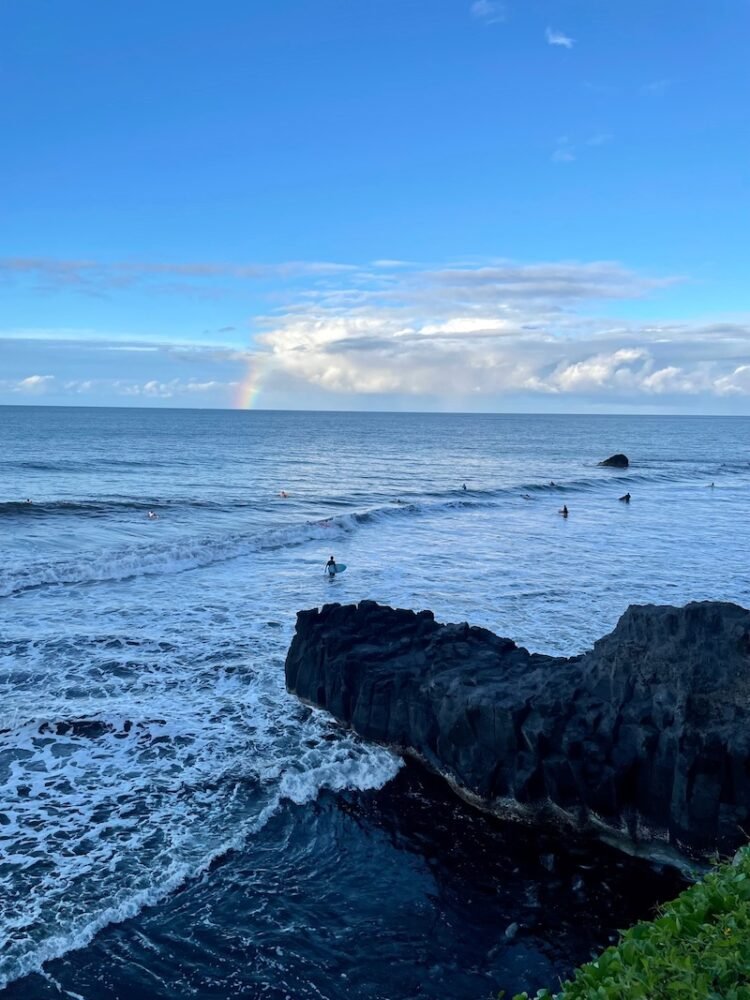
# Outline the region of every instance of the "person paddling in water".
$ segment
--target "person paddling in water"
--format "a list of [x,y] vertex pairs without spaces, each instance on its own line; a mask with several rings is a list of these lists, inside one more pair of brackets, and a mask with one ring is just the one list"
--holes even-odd
[[569,513],[566,505],[564,505],[562,509],[559,510],[559,513],[565,518],[567,518]]
[[325,570],[329,575],[330,577],[334,577],[336,575],[337,569],[336,563],[333,554],[328,561],[325,566]]

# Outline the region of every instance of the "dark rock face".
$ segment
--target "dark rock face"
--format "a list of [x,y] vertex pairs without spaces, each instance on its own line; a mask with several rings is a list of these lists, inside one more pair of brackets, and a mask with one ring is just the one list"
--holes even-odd
[[665,840],[690,853],[728,851],[745,842],[750,828],[750,612],[733,604],[705,602],[679,607],[631,606],[613,631],[582,656],[561,659],[532,653],[479,627],[437,624],[430,612],[411,613],[364,601],[357,606],[330,605],[301,613],[285,665],[288,690],[329,712],[363,736],[416,757],[447,778],[471,801],[498,814],[569,821],[580,827],[608,827],[639,841]]
[[619,468],[623,469],[629,467],[629,461],[626,455],[621,453],[617,453],[598,463],[599,466],[606,467]]

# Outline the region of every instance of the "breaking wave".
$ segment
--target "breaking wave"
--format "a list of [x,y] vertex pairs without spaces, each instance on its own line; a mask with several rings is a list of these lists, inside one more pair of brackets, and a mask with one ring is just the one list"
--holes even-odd
[[[298,546],[317,540],[334,542],[362,526],[386,520],[439,514],[443,511],[469,510],[547,494],[612,493],[645,483],[703,482],[710,475],[747,473],[750,469],[745,462],[708,469],[701,475],[662,471],[626,471],[558,482],[533,482],[499,488],[436,491],[419,500],[396,500],[364,511],[343,513],[256,533],[238,533],[188,539],[161,544],[145,544],[79,556],[74,559],[26,563],[0,571],[0,598],[38,587],[83,584],[125,580],[141,576],[183,572],[265,551]],[[0,504],[0,513],[82,513],[97,517],[122,509],[141,512],[148,509],[176,508],[179,502],[93,501],[57,501],[45,504],[10,503]],[[192,507],[227,507],[223,504],[200,500],[189,502]],[[252,507],[252,502],[241,502],[235,507]]]

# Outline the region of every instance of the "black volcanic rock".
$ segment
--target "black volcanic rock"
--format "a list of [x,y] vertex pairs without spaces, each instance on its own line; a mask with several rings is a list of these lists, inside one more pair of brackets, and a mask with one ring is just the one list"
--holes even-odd
[[608,467],[624,469],[629,467],[629,460],[625,454],[617,453],[598,463],[599,466],[604,467]]
[[431,613],[398,610],[367,601],[355,606],[327,605],[320,610],[301,611],[285,665],[288,690],[329,712],[363,736],[416,757],[447,778],[467,799],[498,814],[566,820],[582,827],[615,829],[635,840],[666,840],[688,852],[728,851],[745,842],[750,815],[750,612],[734,604],[705,602],[683,606],[631,606],[613,631],[582,656],[561,658],[529,653],[511,640],[466,624],[438,625]]

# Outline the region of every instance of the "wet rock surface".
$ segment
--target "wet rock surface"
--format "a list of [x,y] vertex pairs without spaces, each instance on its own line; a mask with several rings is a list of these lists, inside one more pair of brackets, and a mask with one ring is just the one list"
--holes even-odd
[[582,656],[562,658],[530,653],[510,640],[467,624],[438,624],[430,612],[416,613],[363,602],[349,606],[333,605],[299,613],[296,632],[285,663],[288,690],[326,710],[363,736],[415,757],[446,778],[470,801],[500,815],[616,832],[635,842],[665,841],[688,854],[701,855],[730,850],[745,842],[750,820],[750,611],[729,603],[700,602],[677,608],[666,606],[631,606],[613,631]]
[[598,463],[599,466],[606,467],[619,468],[623,469],[629,467],[629,460],[625,454],[617,453]]

